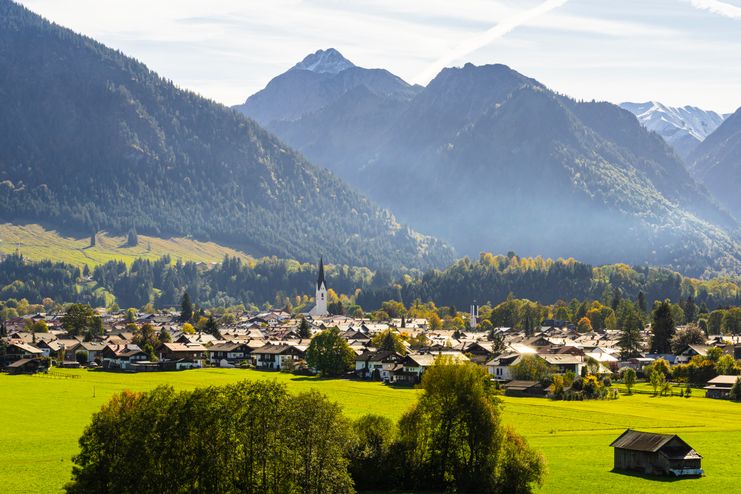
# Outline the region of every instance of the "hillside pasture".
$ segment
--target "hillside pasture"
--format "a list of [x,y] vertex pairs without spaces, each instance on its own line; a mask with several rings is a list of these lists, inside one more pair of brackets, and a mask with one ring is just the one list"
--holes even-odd
[[156,260],[165,255],[171,256],[173,262],[178,260],[209,263],[221,261],[227,255],[245,260],[251,259],[248,255],[240,251],[213,243],[178,237],[166,238],[138,235],[138,246],[126,246],[126,236],[114,236],[100,231],[96,236],[96,245],[90,248],[90,235],[81,237],[45,228],[37,224],[20,224],[2,223],[0,227],[0,254],[9,254],[18,251],[26,258],[34,261],[49,260],[76,265],[82,268],[85,264],[92,267],[114,260],[120,260],[130,264],[137,258]]

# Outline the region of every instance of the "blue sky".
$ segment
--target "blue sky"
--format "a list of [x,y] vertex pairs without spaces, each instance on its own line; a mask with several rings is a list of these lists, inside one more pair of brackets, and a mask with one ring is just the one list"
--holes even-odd
[[611,102],[657,100],[674,106],[692,105],[727,113],[741,106],[741,0],[253,0],[126,0],[21,0],[22,4],[53,21],[87,35],[136,58],[179,85],[228,105],[239,103],[312,51],[334,46],[358,66],[386,68],[410,82],[425,83],[444,65],[503,63],[563,93],[579,99],[607,100]]

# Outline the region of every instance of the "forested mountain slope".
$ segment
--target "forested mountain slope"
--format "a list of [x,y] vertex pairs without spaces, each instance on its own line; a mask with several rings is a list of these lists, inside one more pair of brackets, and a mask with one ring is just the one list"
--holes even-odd
[[736,112],[728,117],[724,123],[703,142],[696,149],[689,159],[690,163],[690,169],[694,176],[706,186],[732,214],[737,219],[741,219],[741,107]]
[[187,236],[237,246],[254,255],[274,255],[312,261],[322,255],[334,262],[375,267],[425,267],[441,265],[452,259],[452,251],[437,240],[419,234],[396,222],[393,216],[351,189],[328,171],[313,166],[258,125],[234,111],[175,86],[135,60],[69,30],[50,23],[11,1],[0,1],[0,219],[19,223],[31,221],[88,233],[99,228],[122,234],[131,228],[155,236]]

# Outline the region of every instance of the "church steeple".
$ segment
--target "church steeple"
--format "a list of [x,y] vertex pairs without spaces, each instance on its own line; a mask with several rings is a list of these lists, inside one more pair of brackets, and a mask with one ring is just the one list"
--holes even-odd
[[323,257],[320,257],[318,276],[316,285],[315,306],[308,312],[313,316],[325,316],[329,315],[327,308],[328,299],[327,301],[328,290],[325,279]]
[[317,283],[317,289],[321,288],[323,284],[326,288],[325,276],[324,272],[323,257],[320,257],[319,269]]

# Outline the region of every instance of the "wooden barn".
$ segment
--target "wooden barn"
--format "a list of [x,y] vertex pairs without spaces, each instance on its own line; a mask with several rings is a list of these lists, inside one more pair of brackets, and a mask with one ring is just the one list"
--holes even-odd
[[614,450],[614,471],[630,471],[648,475],[658,475],[682,477],[687,476],[699,476],[703,474],[701,466],[701,456],[689,445],[676,435],[641,432],[628,429],[610,445]]

